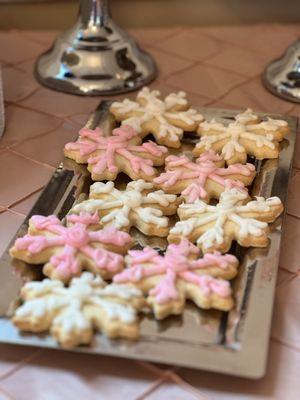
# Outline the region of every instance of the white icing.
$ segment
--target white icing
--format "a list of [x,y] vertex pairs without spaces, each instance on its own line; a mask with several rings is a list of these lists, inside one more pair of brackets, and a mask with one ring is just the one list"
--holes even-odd
[[164,216],[160,207],[167,207],[176,201],[177,195],[167,194],[160,190],[148,193],[147,191],[153,189],[153,184],[140,179],[129,183],[124,191],[116,189],[113,182],[108,182],[105,184],[101,182],[94,183],[90,189],[91,196],[102,195],[102,199],[90,199],[82,202],[73,207],[71,213],[87,212],[92,213],[96,211],[108,211],[105,216],[100,217],[101,224],[113,226],[117,229],[129,227],[132,213],[136,213],[141,221],[154,224],[160,227],[164,227],[168,226],[168,218]]
[[[282,120],[276,120],[269,118],[265,121],[255,124],[250,122],[254,122],[259,118],[249,109],[242,113],[237,115],[234,122],[226,126],[213,120],[209,122],[207,121],[200,124],[200,127],[203,135],[196,147],[202,147],[206,150],[212,149],[213,145],[224,140],[226,143],[223,147],[221,152],[225,160],[228,160],[232,158],[236,152],[242,153],[246,151],[245,147],[240,143],[240,139],[246,139],[254,142],[256,146],[260,148],[265,146],[275,150],[275,144],[276,142],[272,133],[276,132],[282,128],[287,127],[287,122]],[[265,130],[266,134],[258,133]],[[214,134],[205,134],[211,132]]]
[[239,114],[235,117],[235,120],[239,123],[244,124],[248,124],[248,123],[257,121],[258,117],[257,116],[252,110],[248,108],[243,112]]
[[[113,284],[107,286],[99,276],[95,277],[90,272],[85,272],[78,278],[73,278],[69,287],[64,287],[60,281],[46,279],[40,282],[32,282],[26,283],[22,289],[22,296],[25,302],[15,311],[15,316],[19,318],[50,319],[52,327],[58,327],[60,331],[60,336],[68,335],[73,332],[79,333],[92,326],[92,320],[87,317],[84,312],[85,307],[92,305],[99,309],[99,312],[105,312],[108,323],[114,319],[126,324],[130,324],[136,321],[136,310],[131,304],[130,300],[134,298],[142,298],[142,292],[138,289],[132,286]],[[127,304],[123,304],[119,301],[127,300]]]
[[[209,205],[199,199],[194,204],[181,204],[179,207],[179,214],[182,220],[176,223],[174,227],[170,230],[170,234],[189,236],[194,230],[207,224],[213,223],[213,226],[208,228],[197,240],[197,244],[201,244],[206,249],[216,245],[221,245],[224,241],[224,228],[227,221],[231,221],[237,224],[239,228],[238,236],[245,239],[248,235],[252,235],[258,237],[264,234],[264,232],[268,225],[266,222],[260,221],[260,216],[271,211],[271,207],[281,204],[279,197],[272,197],[267,199],[260,197],[253,201],[248,202],[245,206],[243,203],[247,198],[247,193],[234,189],[230,189],[225,191],[221,194],[219,203],[216,205]],[[248,218],[246,213],[256,213],[255,218]]]
[[[177,111],[176,108],[188,105],[185,92],[171,93],[163,100],[159,99],[160,92],[156,90],[152,91],[147,87],[144,87],[137,95],[137,102],[126,99],[121,102],[114,102],[112,106],[119,114],[124,116],[125,118],[122,122],[122,125],[131,125],[137,132],[141,133],[143,124],[154,119],[159,122],[159,130],[154,134],[159,138],[163,138],[168,137],[169,140],[176,142],[181,138],[183,131],[175,122],[184,123],[191,127],[204,119],[196,110],[192,109],[185,111]],[[134,116],[126,118],[126,115],[133,112]]]

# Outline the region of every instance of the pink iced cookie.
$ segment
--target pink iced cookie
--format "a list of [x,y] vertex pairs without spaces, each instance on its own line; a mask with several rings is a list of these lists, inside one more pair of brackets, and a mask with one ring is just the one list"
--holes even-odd
[[169,245],[164,256],[159,255],[154,249],[146,248],[141,251],[130,251],[126,261],[128,268],[113,277],[114,283],[130,283],[143,291],[148,297],[148,302],[152,307],[156,318],[161,319],[171,314],[179,314],[183,311],[186,299],[192,299],[197,306],[205,309],[212,308],[223,310],[228,310],[232,308],[233,304],[230,285],[226,279],[232,279],[237,273],[238,260],[232,255],[222,255],[218,253],[206,254],[203,258],[199,258],[199,249],[187,240],[183,240],[178,244]]
[[129,126],[124,126],[113,130],[111,136],[105,136],[103,131],[99,128],[92,130],[86,128],[80,129],[78,141],[65,144],[64,155],[80,164],[88,164],[88,169],[91,173],[92,179],[96,181],[109,180],[115,180],[118,174],[122,172],[126,174],[133,180],[140,179],[151,181],[157,174],[155,167],[163,165],[168,152],[167,148],[158,145],[152,141],[148,141],[142,144],[142,140],[134,129]]
[[68,282],[72,277],[80,275],[83,269],[85,269],[96,274],[100,274],[104,278],[110,278],[115,274],[123,269],[124,265],[124,260],[121,254],[125,254],[132,242],[131,238],[127,233],[119,231],[112,227],[106,228],[100,231],[91,231],[87,229],[90,225],[94,225],[99,223],[99,218],[97,212],[93,215],[85,213],[78,215],[69,215],[67,219],[71,226],[66,228],[59,219],[53,215],[47,217],[36,215],[32,217],[29,222],[29,231],[24,237],[17,239],[10,251],[11,256],[24,261],[30,264],[45,264],[43,270],[44,274],[52,279],[58,279],[64,282]]
[[162,189],[167,193],[176,194],[182,194],[186,199],[188,203],[194,203],[198,198],[208,202],[212,198],[218,199],[223,191],[228,188],[235,188],[243,191],[247,191],[246,186],[251,184],[255,176],[255,167],[251,164],[241,165],[243,164],[233,164],[224,169],[224,159],[211,150],[204,153],[194,162],[184,155],[180,156],[169,156],[166,160],[166,171],[153,180],[156,186]]

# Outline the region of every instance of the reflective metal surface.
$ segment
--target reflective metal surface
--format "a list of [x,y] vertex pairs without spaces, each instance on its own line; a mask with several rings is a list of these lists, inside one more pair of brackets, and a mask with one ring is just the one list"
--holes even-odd
[[270,64],[268,66],[264,72],[263,77],[263,82],[268,90],[269,90],[274,94],[287,100],[294,102],[300,102],[300,39],[291,45],[281,57],[275,60]]
[[80,95],[96,95],[115,94],[134,90],[148,83],[156,77],[157,71],[155,63],[149,54],[140,49],[134,39],[115,24],[111,17],[109,10],[108,0],[81,0],[78,18],[74,26],[59,36],[51,48],[38,59],[36,66],[36,78],[43,84],[53,89]]
[[[100,333],[96,334],[91,346],[79,347],[72,351],[146,360],[161,363],[178,365],[252,378],[259,378],[265,373],[279,255],[283,219],[283,215],[271,225],[270,245],[266,248],[262,249],[251,248],[247,249],[234,246],[231,250],[236,254],[240,261],[239,273],[233,282],[234,294],[236,303],[234,309],[228,313],[201,310],[189,303],[182,316],[173,316],[158,322],[150,315],[141,317],[141,336],[137,341],[119,340],[110,340]],[[0,280],[2,284],[0,295],[0,342],[51,348],[62,350],[51,336],[19,333],[8,317],[18,302],[17,294],[24,281],[33,279],[33,275],[41,271],[39,267],[20,263],[16,264],[9,258],[8,249],[0,260]],[[91,180],[86,168],[67,159],[57,170],[29,215],[22,225],[16,236],[21,236],[26,232],[30,215],[40,213],[46,215],[54,212],[61,218],[65,216],[74,203],[80,201],[87,196]],[[249,161],[255,163],[257,175],[251,189],[251,194],[266,196],[277,195],[285,203],[289,175],[297,128],[297,121],[295,117],[273,115],[275,117],[287,120],[291,128],[291,132],[282,144],[279,160]],[[109,102],[103,102],[88,123],[90,129],[100,125],[108,133],[115,121],[109,111]],[[206,108],[197,108],[206,118],[226,122],[230,122],[237,111]],[[164,249],[166,242],[160,238],[149,238],[135,232],[131,232],[140,246],[150,245]],[[194,140],[192,135],[187,135],[183,146],[187,152]],[[116,184],[122,184],[125,176],[120,175]]]

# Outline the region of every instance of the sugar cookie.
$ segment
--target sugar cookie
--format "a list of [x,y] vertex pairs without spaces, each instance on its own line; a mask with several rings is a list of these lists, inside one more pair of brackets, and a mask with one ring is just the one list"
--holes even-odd
[[159,187],[163,189],[166,193],[181,194],[186,198],[187,202],[192,203],[198,199],[209,201],[211,197],[218,199],[221,193],[227,188],[237,188],[246,192],[246,186],[251,184],[255,176],[255,167],[251,164],[241,165],[243,164],[231,164],[228,168],[224,168],[224,160],[211,149],[201,155],[195,162],[191,161],[186,155],[176,156],[171,155],[167,157],[166,162],[165,171],[159,176],[155,178],[153,182]]
[[88,272],[84,272],[80,277],[72,279],[69,287],[65,287],[61,281],[46,279],[42,281],[35,281],[26,283],[21,290],[21,296],[23,303],[15,312],[12,321],[21,331],[40,332],[50,331],[51,335],[65,348],[72,348],[81,344],[88,344],[92,341],[94,329],[101,331],[110,338],[123,337],[133,339],[137,338],[139,334],[139,324],[136,312],[146,305],[141,291],[131,286],[114,284],[106,285],[100,276],[95,276]]
[[116,120],[122,122],[122,125],[130,125],[143,137],[150,133],[154,136],[157,143],[164,145],[168,147],[179,148],[181,144],[180,142],[183,135],[184,131],[195,131],[200,123],[203,119],[202,115],[195,110],[190,108],[184,92],[172,93],[167,96],[164,100],[160,99],[160,92],[156,90],[151,91],[148,87],[145,87],[138,93],[136,101],[126,99],[120,102],[113,102],[110,108],[111,113],[115,116]]
[[36,215],[30,218],[28,234],[23,237],[17,239],[14,245],[10,250],[11,256],[24,261],[30,264],[45,264],[43,268],[43,273],[52,279],[58,279],[64,282],[68,282],[73,276],[78,276],[85,269],[109,279],[115,274],[123,269],[124,265],[124,258],[119,254],[125,254],[128,249],[132,244],[132,239],[126,232],[119,231],[112,227],[106,228],[100,231],[90,231],[86,228],[93,225],[99,224],[99,218],[96,212],[94,215],[83,213],[79,215],[69,215],[67,219],[71,226],[65,227],[57,217],[53,215],[47,217]]
[[80,129],[78,141],[65,144],[64,152],[65,156],[81,164],[87,164],[93,180],[97,181],[106,180],[114,180],[120,172],[124,172],[133,180],[141,178],[145,180],[152,180],[157,174],[154,166],[160,166],[164,164],[165,157],[169,154],[167,148],[150,141],[141,144],[142,140],[130,126],[125,125],[120,128],[114,129],[111,136],[104,136],[104,132],[99,128],[92,130],[86,128]]
[[198,307],[207,309],[214,308],[227,311],[233,307],[233,302],[229,281],[217,277],[233,278],[236,274],[238,262],[233,255],[221,255],[220,253],[208,254],[199,259],[199,249],[187,240],[182,240],[178,245],[174,244],[169,245],[164,256],[148,246],[141,251],[129,251],[126,261],[129,267],[113,278],[114,282],[131,284],[140,289],[147,295],[147,302],[153,309],[154,314],[157,319],[162,319],[171,314],[182,314],[187,299],[191,299]]
[[248,154],[254,156],[258,159],[271,158],[277,158],[279,155],[279,142],[283,140],[284,136],[289,130],[288,123],[283,120],[277,120],[269,118],[265,121],[260,122],[258,117],[249,109],[243,113],[239,114],[235,117],[235,122],[229,123],[226,127],[224,124],[216,122],[215,120],[202,122],[199,126],[198,132],[201,136],[200,140],[197,144],[194,150],[194,155],[197,156],[208,150],[212,149],[223,156],[227,164],[241,163],[243,164],[246,162]]
[[168,242],[179,242],[182,238],[186,238],[200,247],[204,253],[218,250],[225,253],[230,249],[233,240],[235,240],[242,246],[247,247],[251,246],[258,247],[265,247],[268,243],[268,223],[272,222],[280,215],[283,210],[283,205],[278,197],[265,198],[256,196],[256,200],[249,201],[248,194],[235,189],[228,189],[221,194],[218,205],[209,205],[202,201],[198,200],[192,204],[181,204],[178,209],[178,214],[180,219],[170,231],[168,238]]
[[100,218],[100,223],[105,226],[111,226],[129,232],[130,228],[134,226],[146,235],[163,237],[167,236],[170,228],[169,220],[166,216],[175,214],[180,201],[176,195],[167,194],[160,190],[153,191],[154,184],[140,180],[129,182],[125,190],[119,190],[114,187],[114,182],[110,181],[106,183],[98,182],[93,184],[90,188],[90,199],[82,202],[74,206],[71,212],[76,214],[82,212],[94,213],[97,212]]

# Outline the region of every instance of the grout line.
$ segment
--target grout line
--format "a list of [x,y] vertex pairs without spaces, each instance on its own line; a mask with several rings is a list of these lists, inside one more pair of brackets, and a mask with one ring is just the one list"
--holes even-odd
[[149,44],[151,45],[147,45],[147,49],[151,51],[151,49],[159,52],[166,55],[171,56],[178,59],[182,61],[193,63],[197,61],[198,63],[200,60],[191,59],[181,55],[182,54],[175,53],[171,51],[166,50],[156,46],[155,44]]
[[[234,90],[250,82],[256,78],[256,76],[254,77],[248,78],[244,81],[237,84],[232,87],[223,94],[221,95],[216,99],[207,103],[205,103],[205,106],[208,106],[212,104],[213,102],[222,100],[229,94]],[[236,105],[232,105],[235,106],[236,108]],[[230,105],[229,102],[228,104]]]
[[172,371],[168,371],[168,374],[171,380],[172,380],[180,386],[191,392],[198,397],[199,397],[199,400],[211,400],[211,396],[210,398],[207,394],[201,392],[196,388],[190,384],[180,377],[181,376],[177,374]]
[[152,363],[141,360],[137,360],[136,363],[140,365],[144,368],[158,375],[162,375],[164,372],[164,370],[158,367]]
[[0,381],[4,381],[6,379],[10,376],[17,371],[18,371],[24,367],[25,365],[29,363],[44,352],[44,350],[41,350],[41,349],[34,352],[28,356],[18,362],[10,369],[0,375]]
[[41,187],[28,194],[22,198],[17,200],[6,207],[7,210],[10,211],[14,212],[15,211],[10,209],[13,207],[14,207],[20,203],[24,201],[33,195],[37,193],[43,189],[46,185],[42,185]]
[[[40,88],[39,84],[35,89],[32,90],[32,92],[17,100],[16,102],[18,103],[24,101],[35,94]],[[25,73],[24,71],[21,72]]]
[[297,215],[292,213],[287,210],[286,214],[298,220],[300,219],[300,216]]
[[278,288],[278,289],[285,286],[286,285],[296,278],[298,277],[299,279],[299,272],[292,272],[284,268],[280,267],[282,269],[285,271],[289,272],[293,275],[288,277],[288,278],[281,282],[276,283],[276,288]]
[[7,208],[4,210],[7,212],[9,212],[15,215],[25,218],[26,216],[25,214],[17,212],[17,211]]
[[12,153],[25,159],[41,166],[43,166],[53,170],[54,172],[55,168],[49,164],[41,162],[37,160],[31,158],[17,151],[12,148],[10,148],[6,150]]
[[296,216],[297,215],[291,214],[291,213],[287,211],[286,214],[287,215],[290,217],[295,218],[297,221],[298,219],[299,221],[300,217]]
[[[183,27],[179,26],[181,27],[172,28],[173,32],[169,32],[171,33],[167,35],[162,38],[157,40],[157,43],[159,40],[159,43],[163,43],[170,39],[175,37],[179,35],[183,32]],[[137,38],[137,40],[145,46],[154,46],[156,49],[155,42],[148,43],[143,41],[144,40],[139,41]],[[129,32],[131,35],[130,29]],[[136,30],[138,30],[137,28]]]
[[16,398],[11,395],[4,387],[0,386],[0,394],[3,394],[5,397],[6,398],[2,400],[16,400]]
[[[69,115],[64,116],[60,116],[53,114],[48,113],[43,110],[41,110],[28,106],[25,105],[21,103],[12,101],[6,101],[8,105],[14,105],[23,109],[32,111],[45,115],[49,117],[53,117],[58,119],[62,119],[65,120],[68,116]],[[44,87],[40,86],[38,89],[38,90],[45,89]],[[73,113],[72,115],[74,115]]]
[[[47,30],[48,32],[51,31],[56,32],[56,36],[52,42],[50,43],[45,43],[41,41],[37,40],[33,37],[29,35],[28,37],[25,32],[25,34],[23,34],[24,30],[18,29],[12,33],[22,35],[22,37],[29,41],[29,42],[37,44],[43,47],[44,47],[44,51],[51,47],[51,45],[56,38],[64,31],[60,30],[52,29]],[[37,30],[36,33],[43,32],[43,30]]]
[[278,343],[293,350],[297,350],[295,351],[300,352],[300,346],[292,345],[294,344],[290,343],[287,341],[283,339],[281,339],[272,335],[271,336],[271,340],[273,340]]
[[164,376],[162,376],[162,377],[158,379],[151,383],[149,387],[142,392],[143,393],[139,395],[132,400],[142,400],[147,399],[145,398],[149,396],[148,395],[154,392],[165,380]]
[[17,146],[21,144],[23,144],[30,140],[31,140],[44,137],[59,129],[62,128],[65,122],[63,119],[62,121],[60,121],[59,125],[54,128],[52,128],[48,131],[41,133],[43,134],[38,134],[33,136],[29,138],[24,139],[20,141],[18,141],[10,145],[5,146],[6,149],[8,150],[12,150]]

